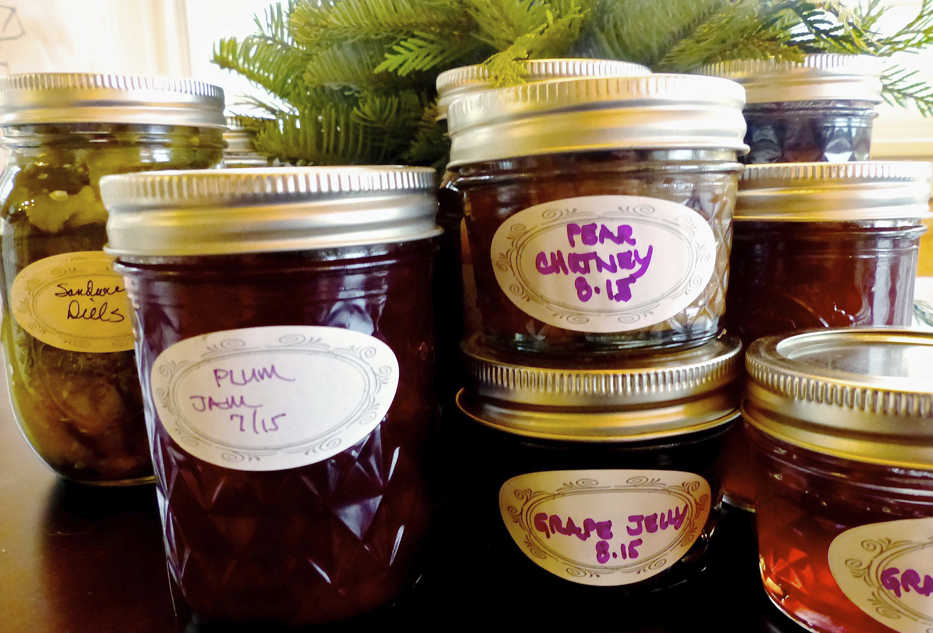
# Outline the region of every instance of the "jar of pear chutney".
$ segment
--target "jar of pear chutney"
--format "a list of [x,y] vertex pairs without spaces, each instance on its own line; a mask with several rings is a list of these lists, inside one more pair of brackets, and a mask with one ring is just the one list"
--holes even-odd
[[744,150],[743,89],[732,81],[688,75],[652,75],[640,77],[543,81],[459,98],[449,108],[452,184],[460,193],[471,254],[484,343],[506,352],[565,358],[578,354],[614,354],[621,350],[701,344],[718,334],[727,283],[732,214],[739,171],[736,154]]
[[893,328],[849,328],[811,331],[786,337],[766,337],[752,344],[746,358],[749,382],[742,414],[751,428],[751,442],[762,466],[757,503],[757,524],[761,572],[765,591],[778,608],[810,630],[825,633],[926,632],[933,626],[933,357],[933,334]]
[[[629,356],[622,362],[591,362],[568,368],[551,363],[515,365],[474,337],[465,347],[469,379],[467,387],[457,395],[462,417],[457,427],[458,456],[453,464],[456,518],[446,521],[487,583],[500,583],[514,598],[603,600],[669,588],[686,582],[706,567],[706,552],[720,512],[721,487],[718,460],[723,437],[738,414],[737,377],[741,366],[740,346],[736,338],[724,337],[682,351]],[[482,454],[482,468],[468,466]]]
[[[453,184],[454,172],[448,170],[444,175],[438,193],[439,206],[438,223],[444,230],[437,261],[437,290],[435,294],[435,307],[438,319],[438,340],[441,371],[450,383],[444,397],[453,400],[453,396],[463,383],[459,369],[460,347],[465,332],[476,332],[480,321],[477,310],[477,295],[471,255],[463,224],[463,211],[460,192]],[[652,72],[645,66],[617,60],[572,58],[526,60],[522,62],[525,83],[566,78],[591,77],[619,77],[648,75]],[[453,101],[467,95],[478,93],[495,87],[486,64],[478,64],[448,70],[438,75],[436,84],[438,95],[438,120],[446,120],[448,108]]]
[[4,314],[2,334],[10,396],[16,422],[38,456],[60,475],[74,481],[98,485],[124,485],[151,482],[152,473],[133,349],[130,309],[122,279],[112,269],[112,258],[103,252],[107,212],[100,198],[99,182],[105,175],[161,169],[209,168],[221,162],[224,96],[220,88],[193,80],[83,73],[34,73],[0,78],[0,126],[10,158],[0,182],[0,229]]
[[875,108],[882,101],[881,60],[872,56],[836,54],[811,54],[798,61],[752,60],[732,60],[705,66],[698,71],[702,74],[728,78],[742,83],[748,93],[744,115],[748,126],[745,141],[751,149],[742,161],[750,164],[792,162],[840,162],[868,160]]
[[435,419],[433,318],[430,286],[437,228],[434,170],[393,167],[311,167],[167,172],[105,179],[101,188],[110,212],[109,245],[132,301],[139,362],[171,580],[200,622],[299,626],[347,618],[392,602],[416,580],[430,514],[425,469],[426,438]]

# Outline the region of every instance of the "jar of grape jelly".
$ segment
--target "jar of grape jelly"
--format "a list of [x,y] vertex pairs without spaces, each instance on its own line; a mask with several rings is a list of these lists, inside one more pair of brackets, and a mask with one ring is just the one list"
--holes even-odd
[[437,412],[432,382],[434,346],[430,290],[436,210],[434,170],[392,167],[313,167],[165,172],[105,179],[101,189],[111,214],[107,234],[134,308],[138,359],[164,527],[170,578],[200,620],[302,625],[349,617],[391,602],[415,581],[430,514],[424,466],[426,437]]
[[484,342],[501,350],[539,355],[613,354],[621,350],[699,344],[715,336],[724,307],[734,202],[738,172],[737,153],[743,150],[742,87],[728,80],[686,75],[655,75],[631,78],[577,79],[541,82],[463,97],[449,107],[452,184],[460,191],[474,268]]
[[[569,368],[553,364],[515,365],[474,338],[465,346],[469,385],[457,395],[462,417],[457,427],[458,464],[450,471],[456,474],[454,516],[446,522],[484,580],[522,602],[522,598],[599,600],[672,587],[689,579],[705,567],[707,546],[719,518],[721,491],[718,458],[724,434],[738,414],[737,378],[741,361],[738,339],[725,337],[681,351],[633,356],[612,363],[591,361]],[[483,468],[475,468],[476,455],[482,455]]]
[[[438,192],[439,208],[438,223],[444,230],[437,261],[437,290],[435,294],[435,307],[438,318],[438,338],[441,364],[452,368],[441,373],[448,375],[450,399],[463,382],[459,371],[460,345],[466,331],[474,332],[478,330],[480,321],[477,309],[477,295],[471,255],[463,221],[463,211],[460,192],[453,184],[455,173],[449,170],[445,174]],[[616,60],[573,58],[527,60],[523,62],[526,82],[582,77],[620,77],[650,75],[651,71],[646,66]],[[437,79],[438,103],[438,120],[446,120],[449,105],[457,98],[495,88],[487,67],[484,63],[452,69],[441,73]]]
[[[741,178],[735,217],[730,283],[726,299],[726,328],[740,335],[746,345],[760,337],[786,333],[799,329],[819,327],[911,325],[920,236],[924,233],[923,219],[929,217],[931,166],[927,163],[896,162],[856,162],[840,164],[798,163],[748,166]],[[727,501],[746,508],[753,506],[755,479],[747,475],[754,469],[753,455],[737,428],[728,444],[725,477]]]
[[813,331],[786,337],[767,337],[753,343],[746,356],[749,381],[743,412],[762,469],[757,502],[757,519],[761,572],[765,591],[779,609],[809,629],[821,633],[926,633],[933,625],[933,335],[914,330],[857,328]]
[[0,234],[2,257],[3,343],[10,397],[16,422],[39,457],[60,475],[74,481],[98,485],[129,485],[153,481],[133,348],[130,306],[121,277],[112,270],[113,259],[103,251],[107,212],[100,199],[99,182],[105,175],[161,169],[212,168],[221,160],[224,98],[221,88],[193,80],[83,73],[34,73],[0,78],[0,126],[10,158],[0,182]]
[[747,102],[744,113],[748,127],[745,140],[752,150],[742,159],[749,164],[783,162],[839,162],[868,160],[875,106],[881,102],[881,60],[871,56],[828,54],[806,55],[801,61],[749,60],[726,61],[700,68],[699,73],[732,79],[742,84],[746,88]]

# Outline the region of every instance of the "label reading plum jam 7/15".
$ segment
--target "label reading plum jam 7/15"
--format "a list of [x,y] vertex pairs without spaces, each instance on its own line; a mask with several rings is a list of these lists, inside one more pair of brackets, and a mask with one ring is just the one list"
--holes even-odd
[[10,309],[16,322],[31,335],[40,341],[57,348],[77,352],[100,353],[127,351],[133,349],[134,343],[131,318],[131,308],[122,277],[113,270],[113,258],[101,251],[82,251],[65,253],[38,260],[25,267],[14,279],[10,293]]
[[635,330],[663,322],[680,313],[700,295],[711,279],[715,268],[717,248],[715,237],[707,221],[693,209],[670,201],[638,196],[606,195],[563,199],[530,207],[511,216],[497,229],[491,244],[492,265],[498,284],[511,301],[527,314],[550,325],[576,331],[602,333]]
[[189,453],[209,463],[237,470],[268,471],[301,467],[330,458],[366,437],[383,421],[395,397],[399,378],[399,365],[394,352],[383,342],[370,336],[341,328],[317,326],[273,326],[220,331],[183,340],[164,350],[154,362],[150,376],[151,391],[161,423],[173,440]]
[[850,529],[837,536],[829,546],[828,557],[831,574],[846,597],[871,617],[899,633],[928,633],[933,630],[933,518],[920,518],[869,524]]
[[499,500],[503,521],[517,547],[534,563],[553,574],[569,581],[590,585],[613,586],[637,583],[660,573],[675,564],[693,545],[702,532],[710,512],[711,492],[708,482],[695,474],[677,471],[629,470],[570,470],[529,473],[507,480],[500,489]]

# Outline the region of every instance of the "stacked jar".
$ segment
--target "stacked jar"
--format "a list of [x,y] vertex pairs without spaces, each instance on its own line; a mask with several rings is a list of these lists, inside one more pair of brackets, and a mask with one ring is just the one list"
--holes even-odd
[[[476,331],[480,320],[476,308],[476,290],[473,277],[471,252],[463,223],[463,214],[460,193],[453,183],[453,173],[448,170],[444,175],[438,193],[439,206],[438,223],[444,229],[437,261],[437,283],[435,291],[435,309],[438,323],[439,359],[442,405],[449,405],[463,378],[459,347],[465,331]],[[578,58],[523,60],[524,80],[530,83],[571,78],[644,76],[651,74],[647,67],[624,61]],[[446,121],[449,107],[456,99],[494,89],[495,85],[486,65],[478,64],[449,70],[438,75],[436,83],[438,95],[438,121]]]
[[2,179],[3,339],[9,388],[16,422],[39,457],[63,477],[88,484],[117,485],[150,482],[152,474],[133,349],[130,306],[122,279],[112,269],[112,258],[103,252],[107,214],[98,188],[102,178],[110,174],[170,168],[210,168],[221,161],[224,98],[221,88],[191,80],[75,73],[14,75],[0,80],[0,126],[11,157]]
[[463,346],[468,369],[465,388],[458,393],[459,418],[449,422],[459,444],[491,455],[491,466],[458,487],[480,513],[471,525],[484,531],[473,554],[478,565],[507,562],[510,577],[532,593],[637,594],[683,583],[705,566],[708,541],[717,523],[721,496],[719,461],[722,438],[738,414],[739,340],[721,334],[720,319],[724,313],[732,221],[744,132],[742,87],[731,81],[680,74],[543,81],[455,99],[447,111],[451,150],[448,187],[455,192],[470,252],[478,320]]

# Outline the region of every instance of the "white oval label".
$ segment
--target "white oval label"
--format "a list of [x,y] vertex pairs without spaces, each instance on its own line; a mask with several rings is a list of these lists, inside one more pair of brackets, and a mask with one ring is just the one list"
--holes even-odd
[[113,258],[101,251],[80,251],[61,254],[35,261],[24,268],[15,278],[11,287],[10,308],[17,323],[36,339],[54,347],[70,351],[96,353],[119,352],[133,349],[134,341],[131,318],[131,308],[122,277],[113,270]]
[[153,365],[150,380],[157,413],[167,432],[186,452],[213,464],[239,470],[258,471],[281,470],[304,466],[330,458],[367,436],[383,420],[394,399],[399,381],[399,366],[395,354],[385,343],[373,337],[341,328],[317,326],[271,326],[220,331],[183,340],[162,351]]
[[491,244],[492,265],[499,285],[512,302],[529,315],[551,325],[570,330],[605,333],[640,329],[668,320],[683,311],[702,293],[714,274],[717,249],[715,237],[707,221],[693,209],[667,200],[636,196],[606,195],[562,199],[527,208],[508,218],[497,230]]
[[686,472],[644,470],[570,470],[529,473],[509,479],[500,489],[499,500],[503,521],[517,546],[535,563],[552,574],[573,582],[590,585],[613,586],[637,583],[658,574],[676,563],[691,547],[700,535],[709,515],[711,496],[709,484],[702,477]]
[[878,523],[856,527],[843,532],[832,541],[828,554],[830,570],[836,582],[847,597],[863,611],[879,622],[900,633],[930,633],[933,629],[933,518],[920,518]]

